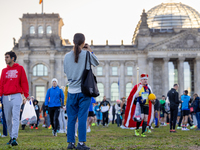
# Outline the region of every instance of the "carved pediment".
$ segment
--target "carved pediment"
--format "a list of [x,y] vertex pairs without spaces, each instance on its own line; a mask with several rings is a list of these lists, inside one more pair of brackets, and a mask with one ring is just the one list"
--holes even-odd
[[167,45],[168,48],[174,48],[172,49],[177,48],[185,49],[192,48],[200,48],[200,36],[196,36],[192,34],[190,34],[186,35],[187,36],[181,38],[177,41],[171,42],[168,44]]
[[200,35],[197,33],[189,30],[174,36],[162,41],[148,47],[147,50],[168,50],[172,49],[174,50],[179,49],[180,51],[180,49],[184,50],[184,49],[186,50],[191,49],[189,50],[194,49],[200,49]]

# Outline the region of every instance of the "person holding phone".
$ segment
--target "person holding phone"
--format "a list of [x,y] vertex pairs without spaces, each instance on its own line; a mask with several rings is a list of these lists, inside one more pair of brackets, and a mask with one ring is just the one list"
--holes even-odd
[[[88,44],[85,44],[85,36],[81,33],[75,33],[73,41],[74,45],[73,50],[66,54],[64,60],[64,72],[66,75],[68,79],[69,85],[68,84],[67,105],[68,124],[67,127],[67,141],[69,144],[67,148],[68,149],[90,149],[90,148],[86,146],[84,142],[86,142],[86,124],[88,115],[88,111],[91,101],[91,97],[89,97],[82,93],[81,88],[81,81],[83,72],[85,68],[85,64],[87,51],[89,51],[91,64],[95,66],[99,65],[99,62],[97,58]],[[78,137],[79,141],[77,147],[75,147],[75,126],[77,119],[78,116]],[[87,59],[87,62],[86,69],[90,69],[89,63],[89,59]]]

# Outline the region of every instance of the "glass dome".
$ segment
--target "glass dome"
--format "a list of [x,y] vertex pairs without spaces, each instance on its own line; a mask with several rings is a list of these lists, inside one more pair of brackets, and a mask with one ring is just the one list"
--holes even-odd
[[182,28],[199,28],[200,26],[200,14],[194,9],[184,4],[180,3],[163,3],[151,9],[147,12],[148,18],[147,22],[149,27],[149,28],[160,29]]

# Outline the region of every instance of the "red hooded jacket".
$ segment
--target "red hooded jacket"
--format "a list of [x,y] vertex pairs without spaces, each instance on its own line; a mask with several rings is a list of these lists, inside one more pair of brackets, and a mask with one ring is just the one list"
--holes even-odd
[[27,77],[24,69],[23,66],[20,65],[16,63],[14,63],[14,64],[11,68],[8,64],[6,69],[5,67],[2,71],[0,82],[0,96],[4,95],[6,95],[4,96],[18,93],[25,94],[23,95],[27,98],[29,95],[29,89]]

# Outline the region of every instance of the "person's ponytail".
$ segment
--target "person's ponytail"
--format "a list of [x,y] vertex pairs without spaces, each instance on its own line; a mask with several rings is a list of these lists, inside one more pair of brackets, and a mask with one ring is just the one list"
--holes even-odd
[[78,63],[79,55],[81,51],[80,46],[81,44],[85,42],[85,36],[81,33],[76,33],[74,36],[74,41],[73,39],[74,45],[74,50],[75,58],[75,62]]
[[75,62],[78,63],[79,54],[80,52],[80,48],[78,44],[75,44],[74,50],[75,58]]

